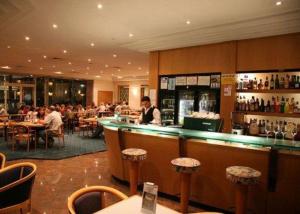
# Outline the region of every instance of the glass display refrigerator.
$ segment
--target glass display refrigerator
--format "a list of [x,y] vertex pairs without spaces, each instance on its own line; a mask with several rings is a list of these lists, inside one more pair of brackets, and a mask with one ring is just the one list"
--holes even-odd
[[[159,108],[161,112],[162,124],[165,125],[183,125],[184,117],[190,116],[195,112],[209,112],[220,113],[220,74],[213,73],[215,74],[193,74],[185,76],[180,75],[160,76],[159,104]],[[180,81],[175,80],[178,76]]]

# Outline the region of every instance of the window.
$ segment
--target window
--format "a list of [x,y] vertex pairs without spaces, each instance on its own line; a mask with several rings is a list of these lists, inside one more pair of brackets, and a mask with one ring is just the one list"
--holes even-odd
[[128,102],[129,100],[129,86],[119,86],[119,91],[118,95],[119,93],[119,99],[117,100],[121,101],[124,101]]

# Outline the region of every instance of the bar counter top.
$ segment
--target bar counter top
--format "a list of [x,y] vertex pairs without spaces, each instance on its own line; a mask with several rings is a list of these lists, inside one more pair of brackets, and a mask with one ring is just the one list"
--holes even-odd
[[289,150],[300,151],[300,141],[296,141],[279,139],[260,137],[241,135],[230,134],[226,133],[210,132],[194,130],[190,130],[181,128],[177,128],[165,127],[153,125],[142,125],[130,124],[114,120],[114,118],[106,118],[104,119],[99,119],[99,123],[104,126],[109,127],[114,127],[120,129],[124,129],[147,133],[154,133],[164,135],[170,135],[188,139],[199,139],[220,141],[224,141],[227,143],[239,143],[245,145],[260,147],[270,147],[273,149],[282,149]]

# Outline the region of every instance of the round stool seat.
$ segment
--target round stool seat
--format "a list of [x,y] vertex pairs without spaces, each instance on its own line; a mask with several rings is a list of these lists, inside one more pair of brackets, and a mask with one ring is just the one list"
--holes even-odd
[[247,185],[257,184],[261,175],[261,172],[256,170],[249,167],[241,166],[233,166],[226,168],[226,178],[232,182],[233,183]]
[[142,149],[134,148],[129,148],[122,151],[122,157],[124,160],[135,161],[141,161],[146,159],[147,155],[147,151]]
[[201,164],[200,163],[198,160],[191,158],[185,157],[181,157],[183,158],[177,158],[172,160],[171,163],[177,172],[184,173],[191,173],[197,170]]

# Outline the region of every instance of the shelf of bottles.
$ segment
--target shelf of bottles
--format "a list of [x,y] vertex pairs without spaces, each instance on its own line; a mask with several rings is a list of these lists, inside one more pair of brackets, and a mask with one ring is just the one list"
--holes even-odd
[[285,72],[263,73],[243,73],[237,74],[236,90],[237,94],[235,105],[235,111],[253,115],[277,117],[295,117],[300,118],[300,109],[299,105],[300,97],[300,70],[298,71]]

